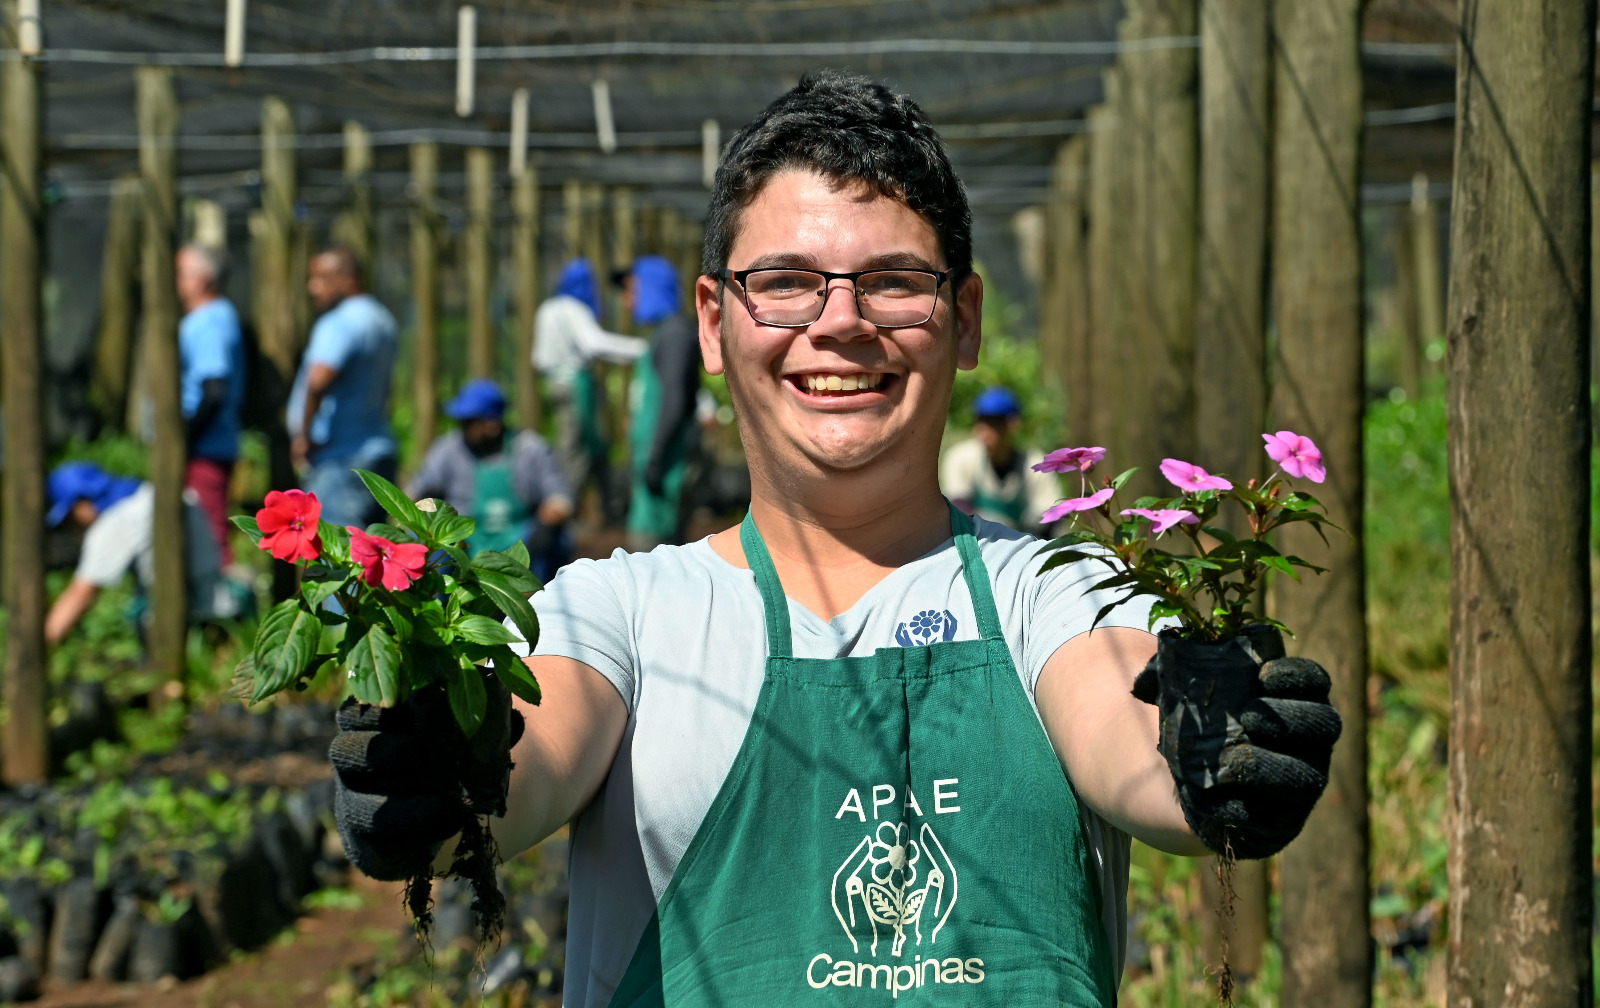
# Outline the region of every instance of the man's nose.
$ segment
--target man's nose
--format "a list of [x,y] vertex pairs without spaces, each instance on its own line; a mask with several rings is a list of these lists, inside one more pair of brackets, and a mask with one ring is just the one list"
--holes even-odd
[[[876,334],[876,327],[862,319],[856,299],[854,283],[848,280],[830,281],[819,295],[824,299],[821,316],[808,328],[811,335],[847,340]],[[843,297],[835,295],[843,291]]]

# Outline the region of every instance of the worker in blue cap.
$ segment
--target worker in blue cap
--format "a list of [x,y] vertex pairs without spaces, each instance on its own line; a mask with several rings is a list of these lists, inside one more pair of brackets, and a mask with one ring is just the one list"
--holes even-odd
[[962,510],[1031,534],[1042,531],[1037,518],[1060,498],[1057,476],[1033,471],[1031,466],[1043,459],[1042,453],[1025,449],[1018,444],[1022,413],[1021,401],[1009,387],[992,385],[981,392],[972,406],[975,419],[972,436],[947,448],[940,462],[941,491]]
[[[50,501],[46,519],[49,527],[74,527],[84,533],[79,562],[67,586],[54,601],[45,619],[46,644],[53,646],[65,639],[104,589],[116,585],[131,568],[144,595],[154,584],[153,484],[108,473],[92,462],[76,461],[61,464],[49,473],[47,487]],[[219,591],[220,552],[205,515],[190,491],[184,499],[185,568],[191,618],[237,615],[237,602],[228,591]]]
[[546,441],[533,431],[510,431],[504,423],[506,399],[498,385],[490,379],[475,379],[468,382],[444,409],[460,426],[436,438],[407,489],[414,498],[439,497],[451,504],[459,513],[475,518],[478,527],[468,543],[473,553],[488,550],[504,551],[519,541],[527,544],[535,574],[546,581],[571,557],[572,549],[567,523],[573,512],[573,491],[556,456]]
[[645,340],[607,331],[600,323],[601,308],[599,279],[589,260],[579,256],[563,266],[554,295],[541,304],[535,316],[534,368],[545,381],[546,406],[555,420],[557,451],[575,495],[581,495],[591,479],[599,486],[603,510],[614,513],[606,504],[609,491],[609,447],[600,419],[605,415],[604,385],[596,380],[592,368],[597,362],[628,364],[637,360],[646,350]]
[[672,263],[659,255],[638,258],[624,282],[622,302],[638,327],[647,331],[649,348],[636,365],[630,390],[630,444],[633,479],[627,526],[629,549],[646,550],[661,544],[682,541],[681,501],[695,429],[694,419],[701,372],[697,326],[679,310],[679,283]]

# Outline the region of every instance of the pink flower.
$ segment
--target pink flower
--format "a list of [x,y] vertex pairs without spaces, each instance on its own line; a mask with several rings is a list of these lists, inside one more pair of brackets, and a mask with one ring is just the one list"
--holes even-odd
[[1206,470],[1194,464],[1171,458],[1165,458],[1160,465],[1160,472],[1173,484],[1186,493],[1193,493],[1209,490],[1232,490],[1233,484],[1225,478],[1210,475]]
[[1280,466],[1290,477],[1307,479],[1319,484],[1326,479],[1326,470],[1323,464],[1320,450],[1311,439],[1284,429],[1275,434],[1263,434],[1265,449],[1271,459]]
[[1160,509],[1132,508],[1120,512],[1123,517],[1134,516],[1142,517],[1150,520],[1152,524],[1151,533],[1157,537],[1177,524],[1195,524],[1199,522],[1199,516],[1189,511],[1181,509]]
[[321,506],[316,496],[298,489],[284,491],[271,491],[266,495],[263,508],[256,513],[256,521],[263,535],[258,544],[259,548],[270,551],[275,558],[290,562],[315,559],[320,554],[321,542],[318,534]]
[[1086,472],[1095,464],[1105,459],[1106,450],[1102,447],[1077,447],[1060,449],[1050,452],[1041,462],[1030,467],[1036,472],[1064,472],[1075,471]]
[[370,587],[380,586],[396,592],[407,588],[419,577],[426,562],[427,547],[420,543],[397,543],[382,537],[371,535],[353,526],[345,526],[351,535],[350,550],[351,558],[362,566],[362,580]]
[[1048,526],[1069,513],[1091,510],[1099,507],[1109,500],[1115,491],[1108,487],[1091,495],[1063,501],[1045,511],[1040,518],[1040,523]]

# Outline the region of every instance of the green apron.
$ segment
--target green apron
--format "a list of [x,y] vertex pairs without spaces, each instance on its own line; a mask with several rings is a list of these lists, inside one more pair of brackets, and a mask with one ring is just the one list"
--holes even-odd
[[870,656],[817,660],[792,658],[788,603],[760,535],[748,516],[740,534],[764,604],[769,656],[751,723],[733,765],[666,889],[610,1004],[617,1006],[859,1005],[898,1002],[960,1006],[1113,1006],[1117,984],[1100,918],[1098,884],[1074,793],[1013,667],[969,518],[951,507],[955,540],[983,639],[880,649]]
[[474,500],[472,514],[477,520],[477,528],[469,541],[474,554],[487,550],[504,551],[528,535],[531,512],[525,503],[514,491],[509,453],[502,453],[498,462],[476,462],[474,469]]
[[687,430],[676,431],[668,445],[663,482],[663,493],[659,495],[650,492],[643,478],[660,416],[662,386],[653,364],[653,345],[635,363],[629,392],[631,419],[629,430],[632,473],[631,498],[626,525],[627,531],[665,541],[675,537],[678,529],[681,494],[687,471]]

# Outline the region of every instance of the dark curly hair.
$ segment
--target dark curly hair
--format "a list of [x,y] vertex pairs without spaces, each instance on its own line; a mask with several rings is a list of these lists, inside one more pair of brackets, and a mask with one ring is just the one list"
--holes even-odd
[[788,169],[810,170],[836,182],[862,182],[885,196],[902,200],[932,225],[954,277],[958,282],[971,272],[971,215],[964,188],[951,167],[943,142],[918,103],[866,77],[825,69],[806,74],[797,86],[777,99],[733,137],[724,152],[714,178],[705,231],[703,263],[706,276],[716,277],[727,262],[741,214],[775,173]]

